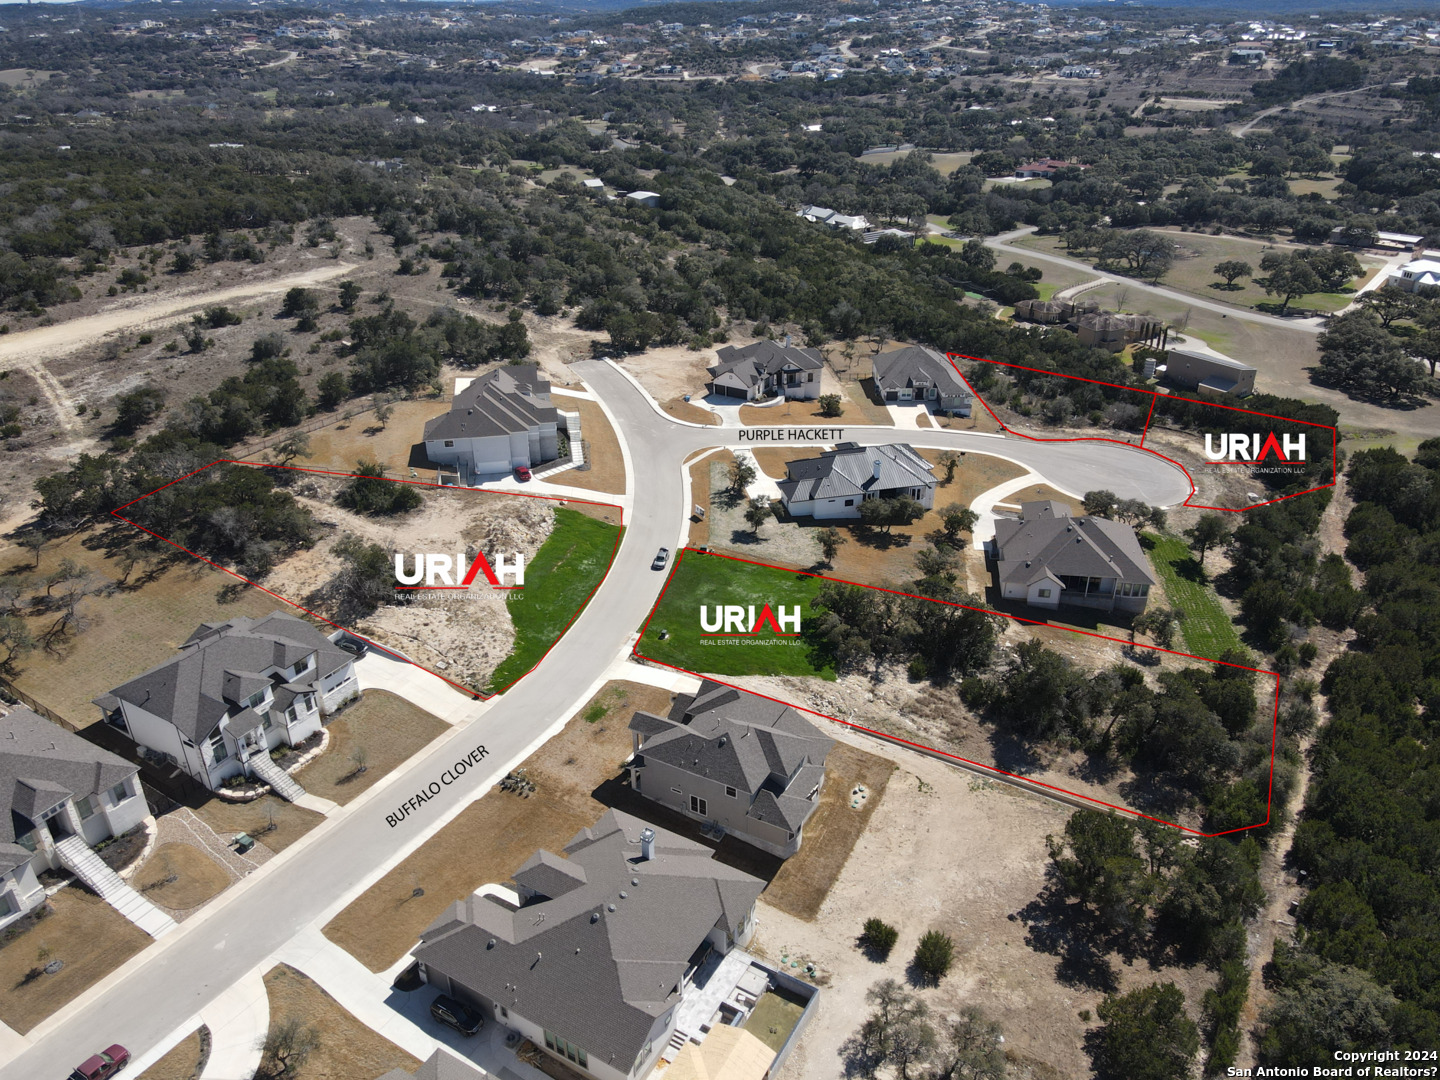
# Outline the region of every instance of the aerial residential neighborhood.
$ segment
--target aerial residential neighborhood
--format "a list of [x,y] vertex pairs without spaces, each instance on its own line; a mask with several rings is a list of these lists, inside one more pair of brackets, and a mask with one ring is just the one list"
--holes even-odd
[[1440,18],[1426,4],[1023,3],[1011,0],[489,2],[26,4],[0,3],[0,800],[0,1080],[1145,1080],[1433,1074],[1440,1034],[1435,747],[1440,641]]

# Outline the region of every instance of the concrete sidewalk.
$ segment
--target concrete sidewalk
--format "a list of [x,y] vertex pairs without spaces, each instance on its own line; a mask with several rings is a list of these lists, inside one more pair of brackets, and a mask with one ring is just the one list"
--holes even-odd
[[451,725],[471,720],[483,714],[492,702],[477,700],[453,687],[443,679],[410,662],[399,659],[376,648],[372,648],[354,664],[361,690],[381,689],[402,697]]
[[263,964],[239,980],[201,1011],[200,1018],[210,1029],[212,1040],[211,1053],[199,1080],[251,1080],[261,1063],[263,1043],[269,1027],[269,1002],[262,975],[273,965]]

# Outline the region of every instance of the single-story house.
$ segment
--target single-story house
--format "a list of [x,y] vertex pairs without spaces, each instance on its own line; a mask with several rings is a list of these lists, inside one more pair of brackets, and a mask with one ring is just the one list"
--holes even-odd
[[1015,176],[1022,179],[1041,178],[1052,179],[1059,170],[1067,168],[1086,169],[1090,166],[1057,159],[1046,158],[1019,166],[1015,172]]
[[632,790],[681,814],[723,828],[727,834],[786,859],[801,848],[803,827],[817,807],[825,776],[825,761],[834,743],[792,707],[705,679],[695,695],[679,695],[666,718],[638,710],[630,721],[635,753],[629,768]]
[[514,889],[490,884],[451,906],[425,931],[413,952],[426,983],[467,1003],[525,1037],[549,1055],[593,1080],[631,1080],[647,1076],[676,1034],[678,1015],[693,991],[695,974],[713,953],[723,957],[747,943],[754,932],[754,905],[765,883],[713,859],[711,849],[612,809],[575,835],[559,855],[537,850],[512,876]]
[[644,206],[653,208],[658,206],[660,201],[660,197],[659,193],[645,190],[636,190],[628,193],[625,198]]
[[1158,583],[1132,527],[1101,517],[1074,517],[1068,505],[1053,501],[1023,502],[1019,518],[997,518],[990,554],[996,562],[997,586],[1002,597],[1021,600],[1033,607],[1055,609],[1063,605],[1110,611],[1144,612],[1150,588]]
[[923,401],[942,411],[961,416],[970,416],[972,404],[972,394],[954,365],[942,353],[920,346],[910,346],[877,355],[872,364],[873,379],[884,401],[901,403]]
[[427,422],[423,431],[427,457],[435,463],[454,465],[463,472],[465,482],[506,475],[519,466],[532,467],[558,458],[558,432],[561,420],[551,401],[550,386],[534,363],[499,367],[458,388],[449,411]]
[[1237,397],[1247,396],[1254,393],[1257,369],[1232,358],[1172,349],[1167,354],[1165,380],[1179,387],[1206,390]]
[[820,396],[823,357],[817,350],[790,346],[766,340],[742,348],[727,346],[717,350],[717,364],[709,368],[708,392],[713,395],[750,401],[781,395],[789,399],[812,400]]
[[786,462],[787,478],[778,484],[785,510],[793,517],[809,516],[819,519],[860,519],[860,503],[873,499],[891,499],[902,496],[913,498],[927,509],[933,508],[936,479],[929,463],[907,444],[866,446],[847,441],[815,458]]
[[1391,274],[1386,284],[1393,284],[1407,292],[1429,295],[1440,293],[1440,259],[1422,257],[1411,261]]
[[296,746],[321,729],[323,716],[360,693],[353,657],[305,620],[277,611],[261,618],[239,617],[224,623],[202,623],[182,645],[176,656],[95,699],[105,722],[131,738],[143,751],[173,763],[213,792],[230,778],[254,773],[252,760],[281,745]]
[[76,835],[89,847],[130,831],[151,814],[138,777],[138,766],[45,719],[28,708],[14,707],[0,719],[0,928],[40,905],[47,896],[36,875],[62,867],[57,843]]
[[864,231],[871,228],[871,224],[864,215],[846,215],[829,208],[811,205],[807,205],[796,213],[809,222],[822,224],[830,228],[854,231]]

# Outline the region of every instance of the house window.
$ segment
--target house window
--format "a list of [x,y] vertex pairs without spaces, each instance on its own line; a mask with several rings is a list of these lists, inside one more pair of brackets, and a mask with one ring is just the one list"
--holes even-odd
[[707,803],[705,799],[692,795],[690,798],[690,806],[691,812],[703,816],[707,815]]
[[585,1051],[552,1032],[546,1029],[544,1035],[546,1048],[558,1056],[564,1057],[577,1064],[582,1068],[588,1068],[588,1056]]
[[225,743],[223,734],[218,731],[211,737],[210,745],[212,760],[215,764],[219,764],[225,760],[230,756],[229,751]]
[[122,781],[110,789],[108,793],[112,805],[117,805],[127,799],[130,795],[126,781]]
[[814,382],[814,373],[812,372],[807,373],[806,382]]
[[844,503],[845,507],[850,507],[854,505],[854,499],[847,499]]
[[96,812],[91,798],[87,796],[76,801],[75,805],[78,814],[81,820],[86,820]]
[[455,444],[454,440],[443,440],[443,446],[447,448],[453,448]]
[[252,708],[258,707],[265,699],[267,691],[262,689],[246,699],[245,703],[245,707]]
[[684,795],[681,789],[677,787],[672,787],[671,790],[674,793],[678,795]]
[[728,797],[735,798],[737,797],[737,789],[731,786],[725,786],[725,793]]
[[10,915],[16,913],[17,909],[8,893],[0,894],[0,917],[5,917]]
[[1049,588],[1043,588],[1038,591],[1038,596],[1041,598],[1050,598],[1052,590]]

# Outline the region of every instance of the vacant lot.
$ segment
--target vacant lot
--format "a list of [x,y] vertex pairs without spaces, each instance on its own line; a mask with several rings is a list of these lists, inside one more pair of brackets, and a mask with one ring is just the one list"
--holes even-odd
[[202,1049],[201,1030],[197,1029],[181,1041],[140,1076],[139,1080],[192,1080],[199,1071]]
[[131,884],[152,902],[165,908],[172,914],[183,913],[200,906],[224,890],[232,882],[229,873],[213,859],[194,845],[181,843],[166,843],[158,846],[131,879]]
[[1143,533],[1141,539],[1149,554],[1151,563],[1163,584],[1168,605],[1182,612],[1181,628],[1186,648],[1194,655],[1211,659],[1218,658],[1229,648],[1241,648],[1241,643],[1232,621],[1211,589],[1206,585],[1203,571],[1183,539],[1170,535]]
[[273,852],[280,852],[324,820],[322,815],[287,802],[267,793],[259,799],[243,803],[234,803],[215,797],[193,810],[216,834],[227,840],[241,833],[247,833]]
[[491,688],[503,689],[532,669],[579,613],[609,568],[620,535],[617,527],[569,508],[555,507],[555,527],[526,568],[526,587],[510,592],[507,604],[516,632],[514,651],[497,667],[491,679]]
[[327,726],[331,741],[325,753],[296,774],[296,779],[311,793],[344,805],[353,799],[448,729],[446,723],[402,698],[383,690],[371,689]]
[[[100,719],[91,699],[172,656],[175,650],[202,622],[263,615],[287,605],[248,586],[232,594],[236,579],[186,555],[162,554],[149,573],[142,564],[127,577],[115,559],[107,558],[106,545],[142,539],[143,534],[129,525],[121,524],[77,533],[44,548],[37,568],[33,556],[12,546],[0,554],[0,582],[23,587],[21,604],[33,612],[42,609],[46,588],[42,579],[68,558],[93,573],[98,584],[115,587],[81,601],[80,609],[90,624],[80,634],[56,639],[20,660],[16,686],[79,727]],[[29,615],[26,622],[38,640],[55,621],[59,612]]]
[[[0,947],[0,1021],[23,1034],[146,947],[152,939],[94,895],[75,885],[59,890],[49,901],[53,912]],[[63,967],[53,974],[43,974],[40,969],[55,961],[63,961]]]
[[376,461],[386,466],[388,475],[401,478],[415,478],[434,482],[437,468],[425,458],[423,432],[426,421],[449,411],[450,399],[437,396],[393,403],[392,414],[382,427],[363,400],[342,407],[342,415],[353,413],[351,418],[310,433],[310,452],[295,462],[299,465],[350,472],[359,461]]
[[586,399],[555,395],[553,402],[557,408],[567,412],[579,412],[588,468],[566,470],[551,477],[550,482],[564,486],[612,494],[625,494],[627,481],[619,441],[608,419],[598,404]]
[[[528,799],[495,789],[477,801],[357,899],[324,928],[325,934],[375,971],[385,970],[414,945],[420,933],[452,902],[469,895],[485,883],[504,882],[537,848],[559,853],[580,828],[592,824],[606,809],[591,793],[614,777],[633,746],[627,723],[636,709],[667,714],[672,699],[668,691],[636,683],[610,682],[558,734],[521,765],[538,790]],[[415,888],[424,888],[423,896],[413,896]]]
[[823,583],[819,578],[693,552],[683,552],[638,648],[645,656],[692,671],[725,675],[753,674],[832,675],[831,669],[803,636],[783,637],[765,629],[755,636],[719,637],[707,634],[700,625],[700,606],[733,605],[754,606],[757,616],[765,605],[801,608],[802,622],[810,613],[810,603]]
[[318,1048],[308,1058],[300,1074],[307,1080],[351,1080],[380,1076],[398,1067],[412,1072],[420,1065],[419,1061],[360,1022],[303,973],[283,964],[271,969],[264,978],[270,1009],[271,1026],[294,1018],[317,1027],[321,1036]]

